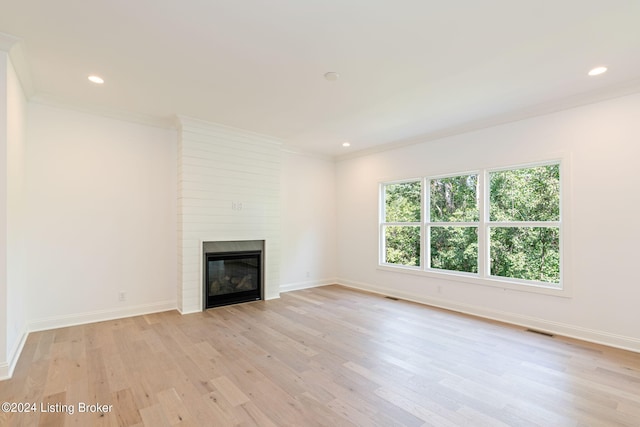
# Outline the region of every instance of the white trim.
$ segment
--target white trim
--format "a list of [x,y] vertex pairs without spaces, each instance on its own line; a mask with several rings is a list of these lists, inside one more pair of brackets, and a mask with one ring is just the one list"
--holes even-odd
[[0,363],[0,380],[10,379],[16,366],[28,337],[29,333],[66,327],[93,323],[98,322],[132,317],[159,312],[177,310],[176,301],[166,301],[154,303],[115,309],[98,310],[90,312],[44,318],[31,321],[21,334],[20,340],[11,351],[9,361],[4,363]]
[[8,54],[11,64],[15,71],[25,96],[27,100],[35,93],[34,86],[29,66],[24,49],[24,45],[21,39],[9,34],[3,33],[0,32],[0,51]]
[[[416,178],[401,179],[392,181],[380,181],[378,184],[378,198],[379,202],[378,213],[379,220],[378,231],[378,246],[379,250],[378,259],[378,265],[386,264],[386,236],[384,231],[386,227],[397,226],[416,226],[420,228],[420,244],[421,246],[425,238],[423,234],[424,206],[425,179],[422,177]],[[419,222],[386,222],[386,187],[390,185],[395,185],[404,184],[418,182],[420,185],[420,218]],[[422,249],[419,255],[419,263],[421,267],[424,263]],[[416,268],[413,266],[403,266],[407,268]]]
[[178,311],[180,315],[186,315],[190,314],[199,313],[204,311],[203,309],[195,310],[181,310],[178,306],[177,311]]
[[325,286],[337,283],[335,278],[330,278],[328,279],[324,279],[308,281],[298,282],[280,285],[280,293],[313,288]]
[[396,273],[417,275],[419,276],[435,278],[443,280],[486,286],[523,292],[543,294],[559,297],[568,298],[572,296],[568,290],[541,282],[536,282],[496,276],[479,277],[477,273],[460,272],[451,270],[425,269],[418,267],[389,264],[381,264],[377,266],[377,270],[388,271]]
[[165,301],[160,302],[114,309],[98,310],[90,312],[44,318],[34,320],[29,323],[29,331],[33,332],[53,329],[72,326],[92,323],[123,318],[131,317],[166,311],[177,310],[176,301]]
[[0,51],[2,51],[8,54],[11,50],[20,40],[19,38],[10,34],[6,33],[0,32]]
[[[435,175],[430,175],[422,177],[421,208],[421,225],[415,222],[407,223],[385,223],[386,217],[386,186],[401,183],[418,181],[413,179],[378,182],[379,199],[378,214],[379,218],[378,231],[379,256],[377,269],[434,277],[443,279],[528,292],[567,297],[572,297],[569,269],[570,261],[569,239],[565,224],[569,221],[568,202],[570,183],[570,154],[565,152],[536,159],[530,162],[521,162],[508,166],[500,165],[486,166],[466,172],[451,172]],[[560,172],[560,219],[556,221],[513,221],[491,222],[489,214],[489,173],[533,168],[558,165]],[[489,231],[491,227],[554,227],[559,229],[560,237],[560,280],[557,284],[514,278],[490,275],[490,235]],[[477,175],[478,222],[430,222],[430,195],[431,181],[435,179]],[[478,238],[478,273],[461,272],[431,268],[430,261],[431,257],[428,230],[432,227],[476,227]],[[420,266],[409,266],[385,262],[386,246],[384,227],[395,226],[420,226],[421,239]]]
[[640,354],[640,339],[582,327],[574,325],[528,316],[467,304],[458,303],[442,299],[408,293],[360,282],[348,280],[343,278],[338,278],[336,283],[347,287],[398,298],[430,306],[436,307],[519,326],[544,331],[554,334],[630,351]]
[[12,376],[27,339],[29,333],[25,327],[21,333],[19,341],[17,341],[13,348],[9,353],[9,357],[7,362],[0,364],[0,381],[3,380],[10,379]]
[[448,127],[442,130],[429,132],[419,136],[392,142],[384,143],[367,148],[335,156],[336,162],[358,158],[402,148],[455,136],[479,131],[490,128],[507,125],[524,120],[543,116],[591,104],[632,95],[640,92],[640,79],[636,78],[595,90],[570,96],[563,99],[539,104],[502,114],[498,114],[488,118],[467,122],[461,125]]
[[176,130],[175,117],[166,118],[114,108],[78,103],[61,97],[43,93],[37,93],[30,97],[28,101],[38,104],[54,108],[74,111],[86,114],[142,125],[165,129]]
[[335,163],[335,159],[333,156],[303,149],[303,148],[283,143],[281,147],[281,152],[287,154],[291,154],[306,157],[313,159],[325,161]]
[[[477,231],[478,243],[478,277],[487,277],[490,271],[490,247],[488,227],[486,225],[489,218],[489,192],[485,190],[488,183],[488,173],[486,169],[478,172],[477,185],[478,215],[478,227]],[[481,223],[485,226],[480,226]]]
[[5,362],[1,363],[0,364],[0,381],[10,379],[12,375],[12,369],[10,369],[10,364]]
[[266,144],[279,146],[283,146],[283,140],[273,136],[245,129],[238,128],[182,115],[177,115],[178,129],[184,132],[192,132],[198,135],[202,135],[218,137],[224,137],[228,139],[240,139],[244,142],[256,145],[262,145]]

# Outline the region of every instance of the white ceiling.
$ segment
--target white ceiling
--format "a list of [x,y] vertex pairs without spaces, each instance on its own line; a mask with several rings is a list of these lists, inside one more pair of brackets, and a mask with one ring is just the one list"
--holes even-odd
[[[61,103],[111,114],[122,114],[161,123],[171,123],[177,114],[280,137],[291,147],[332,156],[344,156],[351,152],[471,129],[640,90],[640,0],[461,0],[455,1],[403,0],[0,0],[0,31],[20,40],[12,53],[27,93],[34,99]],[[596,78],[585,75],[591,67],[602,64],[609,66],[609,72]],[[103,76],[107,82],[101,87],[88,83],[86,77],[93,73]],[[340,73],[340,80],[328,83],[322,75],[330,70]],[[340,146],[347,139],[353,145],[347,150]]]

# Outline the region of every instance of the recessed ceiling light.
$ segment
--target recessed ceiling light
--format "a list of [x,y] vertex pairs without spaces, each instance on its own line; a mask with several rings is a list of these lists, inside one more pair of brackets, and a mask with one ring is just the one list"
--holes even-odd
[[350,145],[350,142],[343,142],[342,145],[344,147],[350,147],[351,143]]
[[590,70],[588,73],[589,76],[595,76],[600,75],[606,72],[607,71],[607,67],[603,66],[598,66],[600,67],[596,67]]
[[324,78],[329,81],[334,81],[338,80],[339,76],[340,75],[336,72],[328,72],[324,74]]
[[88,80],[96,84],[102,84],[104,83],[104,79],[96,75],[90,75],[89,77],[88,75]]

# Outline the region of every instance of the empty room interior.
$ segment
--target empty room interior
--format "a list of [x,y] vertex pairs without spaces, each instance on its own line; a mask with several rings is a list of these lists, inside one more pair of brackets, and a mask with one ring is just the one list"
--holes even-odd
[[51,426],[636,426],[640,423],[640,289],[634,270],[640,251],[640,177],[640,2],[628,0],[488,1],[202,1],[190,0],[86,1],[0,0],[0,426]]

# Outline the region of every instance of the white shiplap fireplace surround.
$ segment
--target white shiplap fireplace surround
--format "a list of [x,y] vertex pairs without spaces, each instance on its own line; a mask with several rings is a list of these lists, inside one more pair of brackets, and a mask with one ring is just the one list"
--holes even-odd
[[279,294],[280,238],[280,198],[281,142],[271,137],[179,116],[178,177],[178,309],[184,314],[203,310],[203,242],[264,241],[264,282],[263,294],[265,299],[277,298]]

